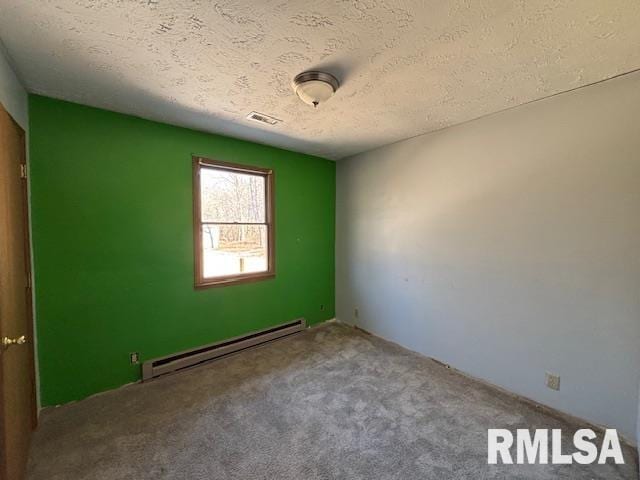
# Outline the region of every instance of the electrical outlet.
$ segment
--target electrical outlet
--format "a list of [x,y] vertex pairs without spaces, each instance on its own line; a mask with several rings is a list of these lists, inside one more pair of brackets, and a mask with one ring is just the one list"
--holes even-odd
[[546,372],[545,375],[545,382],[547,387],[551,389],[556,391],[560,390],[560,377],[559,375]]
[[355,308],[354,311],[354,317],[357,318],[359,317],[359,313],[358,308]]
[[325,310],[325,305],[323,304],[320,305],[320,310],[323,311]]
[[139,353],[137,352],[132,352],[134,353],[130,353],[130,364],[138,364],[139,362]]

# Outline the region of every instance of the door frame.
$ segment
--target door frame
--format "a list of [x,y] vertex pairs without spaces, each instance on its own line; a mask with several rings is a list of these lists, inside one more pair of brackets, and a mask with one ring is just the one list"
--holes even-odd
[[[16,165],[16,174],[20,178],[23,208],[23,221],[24,265],[27,281],[25,288],[25,293],[27,324],[27,332],[29,355],[29,364],[28,368],[31,372],[30,378],[32,399],[31,430],[36,429],[38,418],[38,411],[35,364],[35,341],[34,332],[32,264],[31,259],[32,254],[30,228],[30,211],[28,181],[28,166],[26,152],[27,147],[25,130],[13,118],[0,102],[0,114],[6,114],[18,130],[22,147],[22,157]],[[0,479],[5,478],[7,470],[6,450],[4,445],[5,439],[4,402],[3,357],[0,353]],[[2,325],[0,321],[0,338],[3,338]]]

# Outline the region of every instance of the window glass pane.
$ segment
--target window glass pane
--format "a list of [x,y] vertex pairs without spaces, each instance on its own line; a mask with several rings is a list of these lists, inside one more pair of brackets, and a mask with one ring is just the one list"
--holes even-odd
[[245,273],[268,271],[268,262],[267,229],[266,225],[203,225],[203,276],[207,278]]
[[265,213],[265,177],[223,170],[207,168],[200,168],[202,222],[211,222],[265,223]]

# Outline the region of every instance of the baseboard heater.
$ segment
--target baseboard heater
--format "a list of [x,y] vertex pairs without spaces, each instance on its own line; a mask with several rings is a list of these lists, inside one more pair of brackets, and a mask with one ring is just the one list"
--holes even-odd
[[143,381],[149,380],[156,377],[190,367],[271,341],[300,332],[306,328],[306,321],[303,317],[294,321],[219,342],[206,345],[167,356],[146,361],[142,366],[142,377]]

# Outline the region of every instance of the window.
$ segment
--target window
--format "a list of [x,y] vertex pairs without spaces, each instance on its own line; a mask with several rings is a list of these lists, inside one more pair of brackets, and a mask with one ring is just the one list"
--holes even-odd
[[273,187],[273,170],[232,164],[194,156],[193,161],[194,187],[194,235],[195,257],[195,287],[219,286],[275,277],[274,239],[273,222],[274,218]]

